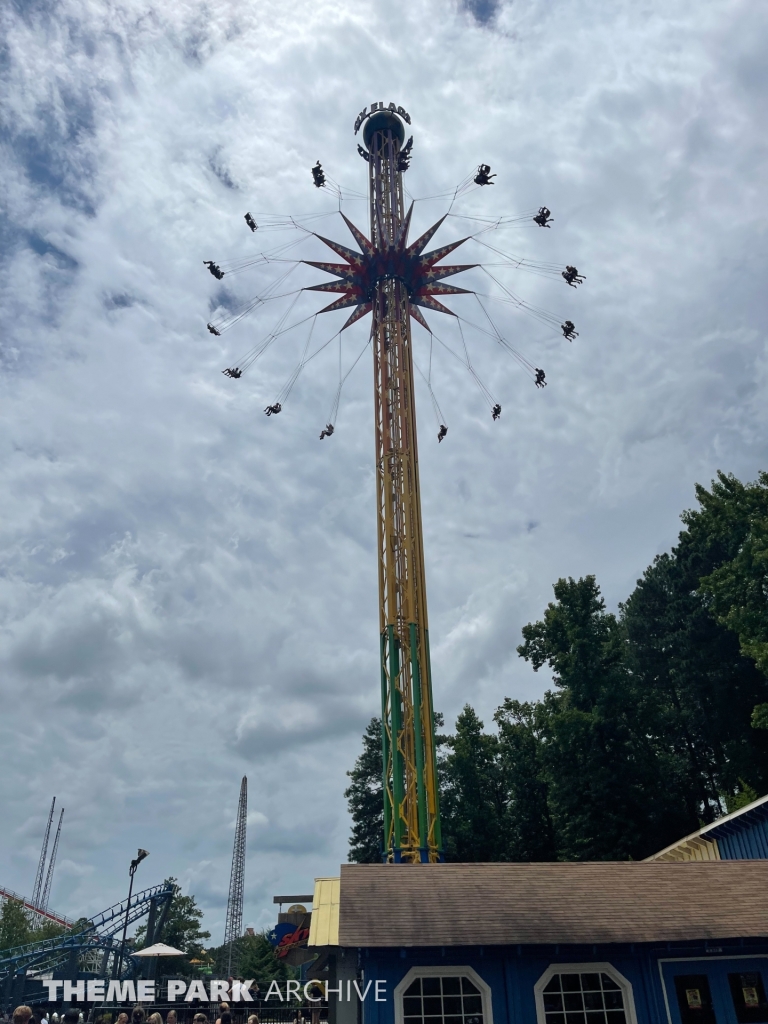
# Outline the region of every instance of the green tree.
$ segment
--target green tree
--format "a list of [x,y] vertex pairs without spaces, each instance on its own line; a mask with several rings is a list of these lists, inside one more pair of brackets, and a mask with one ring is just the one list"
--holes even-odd
[[[233,960],[237,962],[237,976],[256,980],[263,997],[273,980],[281,982],[294,975],[294,971],[286,965],[285,961],[277,957],[274,950],[267,937],[266,931],[251,935],[245,935],[234,941]],[[208,950],[216,963],[228,963],[228,947],[222,946]]]
[[26,912],[22,904],[12,899],[5,899],[2,904],[2,909],[0,913],[0,950],[6,950],[33,941],[34,933]]
[[499,750],[498,736],[483,733],[483,723],[468,704],[457,719],[455,735],[447,737],[441,765],[441,817],[443,840],[446,859],[454,861],[495,861],[508,859],[507,785]]
[[[617,615],[608,613],[594,577],[559,580],[541,621],[527,624],[518,653],[538,670],[546,666],[552,671],[554,687],[540,701],[524,703],[506,698],[494,716],[498,734],[487,734],[471,706],[465,706],[452,737],[437,737],[444,848],[449,859],[620,859],[646,856],[768,791],[768,473],[749,485],[721,472],[709,489],[696,486],[697,508],[684,512],[677,546],[654,559]],[[379,860],[382,812],[379,722],[371,721],[346,794],[354,818],[350,860]]]
[[352,827],[349,848],[349,861],[360,863],[380,863],[382,859],[383,841],[382,743],[381,734],[381,720],[375,716],[369,723],[363,735],[363,749],[352,770],[347,772],[352,784],[344,791],[352,820]]
[[742,782],[742,788],[740,792],[735,795],[724,794],[724,800],[726,804],[726,809],[729,814],[746,806],[758,798],[759,794],[746,784]]
[[508,859],[514,861],[548,861],[557,859],[557,844],[549,806],[549,785],[546,772],[542,736],[536,722],[536,704],[506,698],[494,715],[499,731],[499,753],[507,787],[507,807]]
[[557,692],[549,691],[531,715],[541,742],[541,758],[547,783],[548,803],[561,856],[565,859],[622,859],[647,855],[656,847],[659,812],[664,806],[661,765],[647,733],[647,725],[639,711],[631,675],[626,671],[624,632],[615,616],[607,611],[593,575],[579,580],[561,579],[554,586],[556,601],[548,605],[543,620],[523,627],[524,642],[517,650],[538,671],[546,663],[552,670]]
[[758,483],[743,485],[732,477],[719,476],[710,493],[700,489],[700,500],[713,518],[717,515],[718,523],[726,518],[726,524],[741,541],[736,555],[701,580],[702,591],[711,596],[711,610],[719,622],[736,633],[743,653],[754,661],[764,674],[768,676],[768,473],[761,473]]
[[768,789],[768,736],[750,727],[756,706],[768,701],[768,681],[740,646],[736,633],[717,620],[718,601],[725,601],[730,585],[727,574],[718,577],[718,570],[737,562],[749,537],[751,524],[765,503],[765,485],[743,485],[733,477],[719,474],[710,491],[697,485],[696,493],[700,507],[682,514],[686,529],[680,533],[678,545],[669,553],[656,557],[621,610],[627,638],[627,662],[645,713],[652,723],[658,747],[669,761],[669,785],[678,790],[685,803],[689,831],[715,819],[724,809],[725,797],[738,795],[745,785],[761,793]]
[[53,921],[49,920],[41,921],[35,928],[33,937],[37,940],[42,940],[56,937],[65,933],[67,929]]

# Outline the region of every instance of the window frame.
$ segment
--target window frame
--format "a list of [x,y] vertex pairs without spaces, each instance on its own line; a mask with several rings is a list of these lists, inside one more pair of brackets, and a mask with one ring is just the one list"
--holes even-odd
[[[403,1001],[403,995],[412,982],[418,978],[439,977],[455,977],[466,976],[477,987],[481,994],[483,1011],[483,1024],[493,1024],[491,988],[473,968],[467,965],[456,965],[454,966],[417,966],[410,968],[395,988],[394,993],[394,1016],[395,1024],[404,1024]],[[630,1024],[637,1024],[634,1020]]]
[[588,962],[586,963],[554,963],[550,965],[537,981],[534,987],[534,991],[536,1007],[536,1016],[538,1024],[546,1024],[543,996],[544,990],[554,975],[568,973],[605,973],[621,988],[624,1000],[627,1024],[637,1024],[632,983],[611,964],[607,962]]

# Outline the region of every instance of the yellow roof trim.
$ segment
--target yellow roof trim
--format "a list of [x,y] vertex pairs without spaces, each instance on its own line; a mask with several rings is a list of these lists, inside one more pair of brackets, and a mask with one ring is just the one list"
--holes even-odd
[[339,946],[339,923],[340,877],[315,878],[312,914],[308,946]]
[[717,842],[700,835],[693,835],[646,859],[660,861],[715,861],[721,859]]

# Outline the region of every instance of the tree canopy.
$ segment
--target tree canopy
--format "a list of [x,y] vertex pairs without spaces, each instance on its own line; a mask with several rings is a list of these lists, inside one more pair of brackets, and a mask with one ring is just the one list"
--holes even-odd
[[[768,473],[749,485],[720,473],[709,490],[697,485],[698,508],[682,513],[684,528],[674,549],[654,559],[616,615],[607,610],[595,577],[559,579],[541,619],[524,627],[518,653],[537,670],[549,669],[553,686],[540,700],[526,703],[504,697],[494,716],[495,731],[487,732],[471,705],[464,706],[452,735],[442,737],[438,750],[444,848],[448,860],[628,859],[645,857],[768,790]],[[381,776],[379,722],[370,722],[347,794],[354,823],[350,859],[379,860],[381,845]]]
[[344,795],[347,800],[353,822],[349,856],[350,861],[362,863],[376,863],[381,861],[383,845],[383,812],[381,720],[375,716],[369,723],[363,735],[363,749],[352,770],[347,773],[351,780],[350,786],[346,789]]
[[711,596],[711,610],[719,622],[737,634],[743,654],[754,660],[759,669],[768,676],[768,567],[768,473],[761,473],[758,484],[744,485],[734,478],[721,475],[709,493],[702,488],[697,489],[699,500],[721,534],[729,535],[739,542],[737,548],[734,542],[729,553],[731,557],[700,580],[703,592]]
[[0,951],[8,949],[35,941],[54,937],[65,932],[66,928],[49,920],[36,919],[25,910],[22,904],[15,900],[7,899],[2,902],[2,908],[0,912]]
[[[237,976],[255,980],[264,996],[272,981],[282,982],[295,976],[297,972],[276,956],[275,951],[268,939],[266,932],[259,932],[252,935],[246,934],[235,940],[233,944],[233,964],[237,965]],[[229,959],[229,951],[228,946],[223,945],[209,949],[209,955],[220,968],[220,977],[224,977]]]
[[2,904],[2,909],[0,913],[0,950],[6,950],[16,946],[23,945],[33,940],[33,931],[27,914],[22,904],[15,900],[5,899]]

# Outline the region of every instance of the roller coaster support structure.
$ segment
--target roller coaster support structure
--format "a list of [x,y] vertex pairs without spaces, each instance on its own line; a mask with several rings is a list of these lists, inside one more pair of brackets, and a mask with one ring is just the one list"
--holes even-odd
[[[0,953],[0,1008],[8,1009],[12,1002],[25,998],[23,989],[29,976],[38,976],[43,973],[60,977],[65,973],[76,976],[84,960],[90,962],[92,977],[107,977],[109,973],[109,960],[119,963],[122,946],[118,933],[150,912],[153,904],[159,914],[158,923],[154,930],[153,941],[158,941],[174,895],[173,884],[163,883],[135,894],[94,916],[87,927],[78,932],[71,932],[48,939],[13,948]],[[121,969],[121,974],[134,972],[132,964]]]

